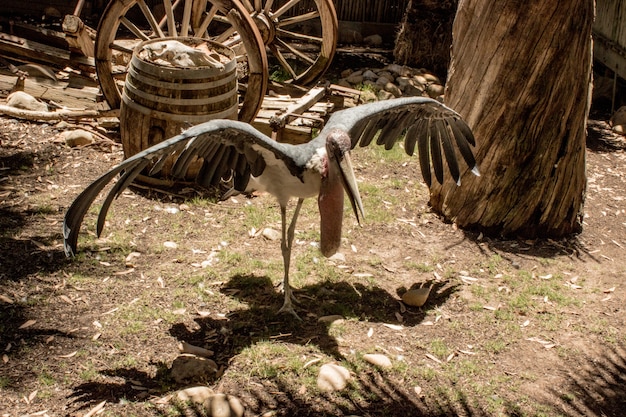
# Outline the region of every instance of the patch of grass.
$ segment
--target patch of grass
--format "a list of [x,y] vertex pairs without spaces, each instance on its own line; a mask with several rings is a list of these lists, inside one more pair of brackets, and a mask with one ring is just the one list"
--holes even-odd
[[429,348],[430,353],[439,358],[444,359],[449,356],[452,351],[447,345],[444,340],[439,339],[435,339],[430,342],[430,350]]
[[9,377],[5,376],[0,376],[0,389],[5,389],[11,386],[11,380]]
[[51,386],[56,384],[56,380],[51,372],[50,372],[45,368],[44,367],[38,375],[38,381],[42,384],[46,386]]

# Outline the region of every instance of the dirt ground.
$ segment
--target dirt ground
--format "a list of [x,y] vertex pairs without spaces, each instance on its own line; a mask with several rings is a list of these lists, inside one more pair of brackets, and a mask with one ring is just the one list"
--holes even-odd
[[[217,204],[196,198],[182,200],[170,193],[128,192],[114,202],[102,239],[94,237],[95,209],[86,217],[76,259],[70,260],[63,253],[61,228],[64,212],[77,194],[89,183],[122,159],[121,147],[104,141],[82,148],[68,148],[59,137],[60,127],[2,118],[0,130],[0,416],[46,415],[55,416],[106,415],[192,415],[164,402],[164,398],[187,385],[207,385],[215,391],[237,396],[246,408],[246,416],[347,415],[372,416],[411,415],[620,416],[626,413],[626,349],[624,295],[626,230],[626,140],[610,133],[602,120],[590,123],[587,159],[588,184],[583,234],[562,240],[502,240],[460,230],[429,212],[427,188],[422,184],[416,159],[382,156],[381,152],[364,148],[352,155],[369,217],[361,229],[346,207],[343,259],[323,260],[314,246],[319,234],[315,202],[309,202],[298,224],[292,275],[303,323],[277,313],[283,298],[273,286],[281,280],[280,244],[256,233],[264,228],[280,229],[278,206],[269,196],[238,197]],[[201,381],[177,382],[169,372],[182,341],[211,350],[219,370]],[[331,393],[319,392],[314,381],[322,363],[340,363],[353,373],[347,390]],[[399,300],[404,290],[433,284],[430,298],[422,308],[404,306]],[[362,360],[365,353],[383,353],[392,359],[393,367],[381,370]],[[330,325],[319,321],[320,317],[337,314],[345,318]]]

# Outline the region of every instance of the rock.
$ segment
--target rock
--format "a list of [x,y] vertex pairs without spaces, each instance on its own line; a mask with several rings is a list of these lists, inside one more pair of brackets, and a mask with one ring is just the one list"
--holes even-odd
[[217,371],[217,365],[213,360],[199,357],[188,354],[182,354],[173,361],[171,368],[171,376],[177,383],[182,384],[196,382],[202,382],[214,378]]
[[384,69],[388,71],[397,75],[402,75],[403,71],[404,73],[404,68],[402,65],[396,64],[388,64]]
[[29,94],[22,91],[17,91],[10,94],[7,98],[7,105],[15,108],[32,111],[47,112],[48,108],[47,104],[38,100],[34,97]]
[[364,360],[376,366],[384,369],[388,369],[392,367],[392,363],[390,359],[386,355],[380,354],[366,354],[362,356]]
[[347,385],[347,384],[350,379],[350,372],[344,367],[334,364],[325,364],[320,369],[317,380],[317,385],[320,390],[324,392],[330,392],[343,390]]
[[413,84],[414,83],[409,83],[402,91],[404,96],[420,96],[424,95],[424,89]]
[[344,317],[340,315],[330,315],[326,316],[323,316],[318,318],[318,322],[328,324],[336,322],[340,322],[344,321]]
[[384,89],[392,94],[396,97],[401,97],[402,95],[402,93],[400,89],[394,84],[390,82],[385,85]]
[[437,84],[442,84],[440,80],[436,75],[428,73],[423,74],[423,76],[426,80],[427,82]]
[[444,93],[444,88],[442,85],[438,84],[430,84],[426,87],[426,91],[431,98],[436,98],[438,97]]
[[338,80],[337,85],[348,88],[352,88],[352,86],[345,78],[341,78],[343,79]]
[[367,36],[363,38],[363,43],[366,45],[371,46],[378,47],[382,46],[383,42],[383,40],[381,36],[377,34]]
[[374,72],[371,70],[367,70],[362,74],[364,79],[368,80],[372,80],[378,78],[378,75]]
[[395,81],[400,90],[404,92],[404,91],[407,87],[407,86],[411,85],[411,78],[403,76],[402,76],[395,78]]
[[353,85],[359,84],[363,82],[364,78],[362,74],[359,72],[354,72],[356,73],[352,73],[350,76],[346,77],[346,81],[347,81]]
[[345,262],[346,260],[345,254],[344,254],[340,252],[336,252],[336,253],[328,258],[330,261],[337,262]]
[[384,88],[387,84],[392,82],[390,79],[384,76],[381,76],[376,80],[376,84],[382,88]]
[[422,287],[415,289],[410,290],[404,293],[401,298],[404,303],[411,306],[419,307],[423,306],[426,302],[428,298],[432,286],[430,287]]
[[262,232],[262,236],[269,240],[274,241],[281,239],[281,233],[278,231],[274,229],[266,227],[267,228],[264,228]]
[[181,390],[176,393],[176,398],[180,401],[184,402],[189,401],[196,403],[201,404],[214,394],[213,390],[205,386],[195,386],[197,387],[192,387]]
[[346,69],[342,71],[341,70],[340,76],[341,78],[345,78],[349,76],[353,73],[353,70],[351,69]]
[[88,145],[94,142],[94,138],[92,133],[88,131],[81,129],[74,129],[76,130],[65,131],[61,133],[61,136],[69,147],[73,147],[82,146]]
[[622,106],[611,116],[610,123],[613,128],[613,130],[619,133],[623,133],[626,129],[626,106]]
[[[207,387],[199,386],[185,389],[177,392],[176,399],[180,402],[190,402],[203,408],[203,415],[210,417],[242,417],[245,410],[239,399],[234,396],[220,393],[216,394]],[[193,406],[192,410],[199,411],[197,406]]]
[[394,96],[392,93],[391,93],[385,90],[380,90],[377,95],[378,100],[387,100],[395,97]]

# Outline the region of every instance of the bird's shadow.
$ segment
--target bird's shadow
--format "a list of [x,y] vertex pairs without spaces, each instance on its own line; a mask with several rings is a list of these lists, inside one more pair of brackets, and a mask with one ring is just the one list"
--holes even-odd
[[[291,315],[278,313],[283,301],[283,294],[276,290],[268,276],[235,275],[222,287],[221,292],[234,298],[248,307],[229,312],[223,319],[199,318],[195,320],[199,327],[192,331],[182,324],[174,324],[169,333],[179,340],[204,346],[215,351],[217,363],[226,364],[241,351],[259,341],[277,339],[282,342],[304,345],[315,344],[322,352],[339,360],[343,358],[339,350],[337,341],[330,331],[330,323],[323,318],[340,315],[344,320],[401,325],[407,327],[413,327],[423,322],[427,314],[427,310],[442,304],[458,289],[457,285],[444,282],[427,282],[422,285],[432,286],[431,294],[423,308],[409,307],[401,304],[399,295],[409,289],[399,287],[396,296],[375,285],[366,286],[360,283],[352,283],[345,280],[333,282],[327,281],[305,286],[294,291],[300,305],[296,309],[302,320],[297,320]],[[220,335],[207,347],[207,335]]]

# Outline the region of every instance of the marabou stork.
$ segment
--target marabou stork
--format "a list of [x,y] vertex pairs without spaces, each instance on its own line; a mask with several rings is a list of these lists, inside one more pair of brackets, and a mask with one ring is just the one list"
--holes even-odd
[[[422,97],[411,97],[381,101],[335,112],[317,137],[307,143],[296,145],[278,143],[245,123],[231,120],[213,120],[195,126],[172,138],[151,147],[125,160],[89,185],[75,200],[66,213],[63,228],[65,253],[72,257],[76,251],[79,229],[87,210],[103,188],[119,174],[119,178],[104,200],[97,222],[97,235],[101,233],[106,215],[112,201],[146,168],[150,175],[159,172],[170,155],[177,154],[171,173],[174,177],[184,175],[191,161],[198,157],[205,160],[195,180],[205,186],[217,186],[223,178],[232,178],[235,190],[242,192],[254,189],[268,192],[277,198],[280,208],[282,223],[281,247],[284,265],[284,303],[279,312],[288,312],[297,317],[292,304],[294,299],[289,282],[290,259],[296,221],[304,199],[317,196],[321,221],[320,249],[324,256],[331,256],[339,249],[341,235],[344,189],[347,193],[358,223],[364,213],[348,152],[357,145],[368,146],[380,131],[376,143],[390,150],[404,132],[404,146],[407,154],[412,155],[417,144],[421,171],[426,184],[431,186],[431,165],[438,182],[443,182],[445,157],[451,177],[460,184],[460,171],[456,148],[474,174],[479,175],[475,159],[470,147],[476,145],[471,130],[456,112],[435,100]],[[298,198],[292,219],[288,227],[286,210],[289,199]]]

